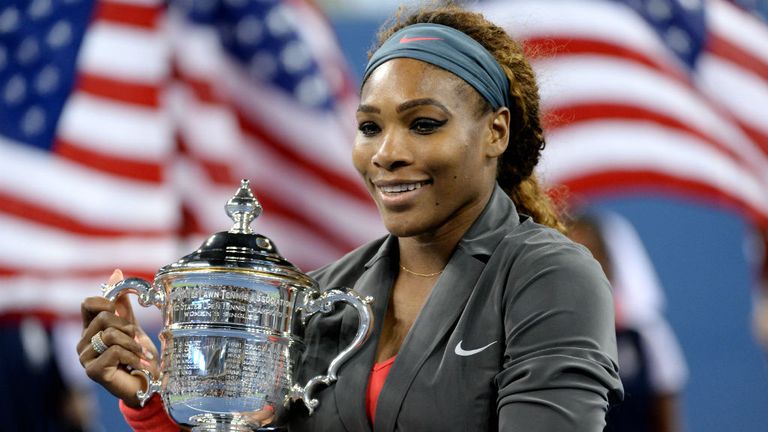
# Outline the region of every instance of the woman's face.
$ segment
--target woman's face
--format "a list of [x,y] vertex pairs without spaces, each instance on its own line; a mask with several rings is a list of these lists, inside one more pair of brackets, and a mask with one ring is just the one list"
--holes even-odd
[[435,237],[460,230],[462,235],[484,208],[495,183],[497,158],[506,147],[509,111],[504,108],[496,112],[479,113],[480,96],[467,84],[453,74],[420,61],[411,59],[395,59],[382,64],[371,74],[362,90],[357,116],[358,129],[353,152],[353,161],[375,201],[387,229],[398,237],[422,236]]

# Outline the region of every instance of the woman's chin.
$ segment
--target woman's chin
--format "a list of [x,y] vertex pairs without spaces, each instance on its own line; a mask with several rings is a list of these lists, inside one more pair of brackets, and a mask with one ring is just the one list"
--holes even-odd
[[410,221],[402,220],[397,220],[397,221],[385,219],[384,224],[388,232],[392,235],[396,237],[410,237],[421,234],[425,231],[423,228],[414,224]]

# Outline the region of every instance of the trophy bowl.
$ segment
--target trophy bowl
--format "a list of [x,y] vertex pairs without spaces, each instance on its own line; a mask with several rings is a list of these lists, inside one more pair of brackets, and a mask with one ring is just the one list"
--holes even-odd
[[[103,296],[112,301],[124,293],[137,293],[140,306],[148,307],[154,305],[162,310],[160,376],[157,380],[148,370],[134,370],[146,378],[148,387],[136,393],[142,406],[155,392],[160,394],[168,413],[174,421],[195,431],[228,431],[251,430],[264,426],[261,419],[275,415],[272,424],[279,424],[287,406],[294,401],[303,401],[311,414],[319,403],[312,395],[318,386],[336,382],[338,369],[367,339],[372,328],[371,297],[362,298],[352,290],[337,288],[321,291],[316,282],[282,257],[270,239],[252,232],[250,224],[261,212],[261,207],[251,191],[247,180],[243,180],[241,186],[224,208],[235,223],[229,231],[216,233],[205,241],[198,250],[159,270],[152,283],[139,278],[129,278],[112,285],[103,285]],[[337,302],[344,302],[355,308],[360,316],[358,330],[352,342],[329,363],[327,374],[314,377],[302,385],[294,380],[296,363],[303,352],[302,327],[313,314],[331,312]]]

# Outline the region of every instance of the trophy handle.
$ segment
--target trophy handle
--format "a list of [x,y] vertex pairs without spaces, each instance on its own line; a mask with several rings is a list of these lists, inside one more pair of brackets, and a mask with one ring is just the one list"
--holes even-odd
[[374,299],[370,296],[363,298],[352,290],[332,289],[322,293],[318,298],[307,300],[304,305],[301,312],[301,319],[304,324],[313,315],[318,312],[327,313],[333,311],[333,305],[337,302],[345,302],[353,306],[360,315],[358,330],[352,342],[331,361],[326,375],[319,375],[310,379],[304,387],[294,383],[287,397],[292,401],[301,400],[307,406],[310,416],[319,403],[313,396],[314,388],[321,384],[328,386],[336,381],[338,370],[348,359],[368,338],[372,329],[372,312],[370,304]]
[[102,295],[110,301],[114,301],[123,293],[131,293],[138,294],[139,304],[144,307],[148,307],[153,305],[161,309],[165,302],[165,295],[163,291],[157,289],[151,284],[145,280],[140,278],[127,278],[113,285],[101,284],[102,291]]
[[150,371],[143,369],[135,369],[131,371],[131,375],[142,376],[146,380],[147,384],[147,391],[139,390],[136,394],[139,400],[140,408],[144,406],[146,402],[153,394],[157,393],[159,394],[162,388],[162,382],[158,380],[155,380]]
[[[124,293],[131,293],[136,294],[140,305],[146,307],[155,306],[161,309],[165,302],[165,295],[163,291],[157,289],[151,284],[145,280],[140,278],[129,278],[120,281],[114,285],[102,284],[102,293],[104,297],[110,301],[115,301],[118,297]],[[157,393],[161,390],[161,381],[155,380],[151,373],[145,369],[136,369],[130,372],[133,375],[141,375],[147,380],[147,391],[139,390],[136,394],[142,408],[152,394]]]

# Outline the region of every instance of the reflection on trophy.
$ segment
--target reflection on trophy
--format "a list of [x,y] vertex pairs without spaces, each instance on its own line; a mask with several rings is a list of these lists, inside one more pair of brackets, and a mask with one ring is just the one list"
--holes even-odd
[[[227,431],[250,430],[260,427],[265,413],[273,412],[279,415],[290,401],[302,401],[312,413],[319,403],[312,395],[319,384],[330,385],[336,381],[338,368],[366,341],[372,327],[371,297],[362,298],[351,290],[333,289],[322,292],[314,281],[281,256],[269,238],[253,233],[250,224],[261,212],[261,207],[251,191],[247,180],[243,180],[236,194],[224,207],[235,223],[230,231],[214,234],[196,251],[160,269],[151,284],[143,279],[131,278],[103,288],[105,297],[112,301],[125,292],[138,294],[141,306],[155,305],[163,311],[164,323],[160,336],[162,353],[159,380],[146,370],[138,371],[148,380],[148,389],[137,394],[142,405],[154,393],[161,394],[167,411],[175,422],[192,427],[194,431]],[[330,362],[327,374],[314,377],[303,385],[294,382],[294,367],[304,348],[299,329],[316,312],[332,312],[335,302],[345,302],[353,306],[360,315],[359,326],[352,343]]]

